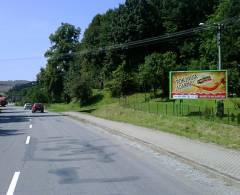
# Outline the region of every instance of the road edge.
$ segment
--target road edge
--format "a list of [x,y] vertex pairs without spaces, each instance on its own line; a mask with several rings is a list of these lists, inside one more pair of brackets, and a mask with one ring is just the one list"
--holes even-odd
[[[148,142],[142,139],[137,138],[135,137],[121,132],[116,129],[107,127],[108,126],[101,125],[89,120],[83,119],[79,117],[70,115],[70,114],[65,112],[61,114],[65,114],[66,116],[76,120],[79,121],[99,127],[103,129],[112,134],[116,135],[121,136],[132,141],[136,141],[138,143],[142,144],[147,147],[152,149],[154,151],[159,153],[163,153],[171,157],[181,161],[195,168],[208,173],[211,177],[215,177],[220,178],[225,182],[231,185],[233,183],[240,185],[240,179],[237,178],[225,173],[223,173],[215,169],[203,164],[187,158],[178,154],[161,147]],[[96,117],[99,118],[101,117]]]

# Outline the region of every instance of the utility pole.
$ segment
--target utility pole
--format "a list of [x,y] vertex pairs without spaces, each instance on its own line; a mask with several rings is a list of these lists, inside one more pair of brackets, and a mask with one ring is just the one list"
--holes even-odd
[[[218,70],[221,70],[222,68],[222,58],[221,43],[221,33],[223,25],[224,24],[218,23],[217,26],[217,37],[218,53]],[[223,100],[218,100],[217,103],[217,111],[216,115],[220,117],[223,117],[224,115],[224,104]]]
[[217,38],[218,52],[218,70],[221,70],[222,66],[222,60],[221,45],[221,33],[223,24],[219,23],[217,25]]
[[[218,55],[218,64],[217,69],[220,70],[222,69],[222,59],[221,42],[221,34],[223,26],[223,25],[224,24],[220,23],[215,24],[217,23],[213,24],[217,27],[217,39]],[[216,115],[220,117],[223,117],[224,115],[224,104],[223,100],[218,100],[216,101],[217,105],[216,110]],[[201,26],[206,25],[203,23],[198,24]]]
[[[222,66],[222,59],[221,44],[221,33],[223,25],[222,23],[214,23],[214,24],[217,28],[217,38],[218,54],[218,70],[221,70]],[[206,24],[202,23],[199,23],[199,26],[203,26]]]

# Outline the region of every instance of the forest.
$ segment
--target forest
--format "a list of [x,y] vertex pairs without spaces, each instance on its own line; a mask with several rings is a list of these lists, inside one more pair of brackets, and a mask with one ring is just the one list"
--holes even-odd
[[[217,33],[220,29],[221,35],[222,61],[222,69],[228,70],[228,84],[229,96],[240,96],[240,0],[128,0],[115,9],[111,9],[103,14],[97,14],[84,32],[73,24],[63,23],[49,37],[51,44],[50,48],[45,52],[47,63],[39,72],[35,83],[20,90],[15,88],[9,91],[9,96],[21,96],[23,101],[33,101],[47,103],[68,103],[74,100],[86,104],[93,94],[93,89],[108,89],[113,97],[117,97],[140,92],[150,92],[155,96],[168,97],[169,89],[169,71],[180,70],[216,70],[218,65]],[[79,39],[82,32],[82,40]]]

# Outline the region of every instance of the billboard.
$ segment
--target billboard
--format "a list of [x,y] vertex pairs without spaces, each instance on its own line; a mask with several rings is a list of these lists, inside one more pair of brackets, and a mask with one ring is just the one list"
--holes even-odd
[[170,87],[170,98],[173,99],[225,99],[227,96],[227,71],[225,70],[207,70],[203,71],[171,71],[170,74],[170,83],[169,81]]

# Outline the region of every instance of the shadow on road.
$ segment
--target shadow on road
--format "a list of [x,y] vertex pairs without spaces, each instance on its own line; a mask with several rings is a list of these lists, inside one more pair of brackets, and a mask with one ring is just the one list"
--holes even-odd
[[[10,123],[23,122],[27,122],[29,118],[29,117],[34,118],[43,118],[48,117],[46,118],[52,117],[67,116],[65,115],[49,115],[49,114],[47,115],[43,113],[44,114],[40,113],[42,114],[36,114],[28,116],[26,115],[0,115],[0,124],[3,123]],[[9,113],[8,111],[7,113]]]
[[5,115],[1,116],[0,114],[0,124],[7,123],[23,122],[24,122],[28,121],[28,117],[25,115]]
[[[31,114],[33,113],[27,113],[25,112],[27,111],[15,109],[17,108],[5,107],[7,108],[1,108],[0,119],[0,137],[7,136],[14,136],[24,134],[22,131],[23,130],[18,130],[18,128],[16,128],[16,124],[14,126],[14,123],[21,123],[27,122],[29,121],[29,117],[34,118],[44,118],[64,116],[64,115],[55,114],[39,113]],[[10,126],[6,128],[4,125],[12,123],[13,125],[13,127]]]
[[91,113],[97,109],[85,109],[78,112],[87,113]]
[[1,130],[0,128],[0,137],[9,136],[15,136],[24,134],[26,133],[24,133],[19,130]]
[[36,117],[40,118],[51,117],[55,117],[66,116],[68,115],[62,114],[55,114],[57,115],[53,114],[47,114],[47,115],[43,113],[38,113],[40,114],[34,113],[36,114],[30,115],[31,118]]
[[60,178],[59,183],[62,184],[77,184],[75,183],[82,184],[101,183],[114,183],[127,182],[127,183],[135,181],[141,179],[137,176],[131,176],[115,177],[111,177],[93,178],[80,178],[78,173],[78,169],[81,169],[77,167],[68,167],[70,168],[65,168],[53,170],[54,171],[49,171],[49,173],[57,175]]

